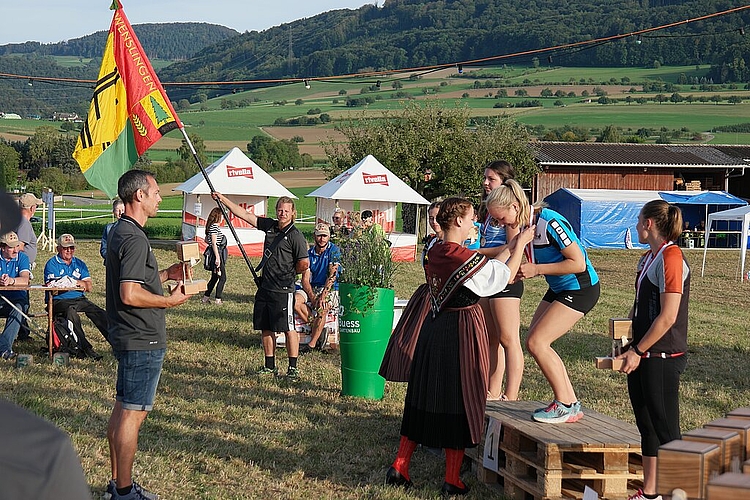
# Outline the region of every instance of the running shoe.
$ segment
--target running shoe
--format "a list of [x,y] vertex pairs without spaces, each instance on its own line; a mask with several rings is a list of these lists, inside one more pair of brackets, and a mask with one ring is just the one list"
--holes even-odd
[[538,422],[555,424],[560,423],[570,423],[575,422],[580,419],[583,415],[580,411],[580,403],[574,403],[569,406],[565,405],[559,401],[554,400],[550,405],[543,409],[540,409],[534,412],[533,419]]

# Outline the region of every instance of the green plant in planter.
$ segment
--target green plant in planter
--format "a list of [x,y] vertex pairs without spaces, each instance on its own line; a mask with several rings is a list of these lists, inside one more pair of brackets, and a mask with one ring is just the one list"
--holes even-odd
[[394,277],[397,266],[392,260],[390,248],[390,243],[386,237],[372,230],[366,230],[354,233],[351,237],[340,239],[337,243],[341,251],[341,273],[339,277],[339,282],[349,284],[355,287],[366,287],[367,298],[363,310],[358,312],[364,312],[373,306],[377,288],[393,288],[394,282]]

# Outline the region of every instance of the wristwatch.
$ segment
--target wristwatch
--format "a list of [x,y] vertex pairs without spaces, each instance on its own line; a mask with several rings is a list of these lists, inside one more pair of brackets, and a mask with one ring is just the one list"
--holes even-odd
[[632,347],[633,351],[639,356],[643,356],[644,354],[638,347],[635,343]]

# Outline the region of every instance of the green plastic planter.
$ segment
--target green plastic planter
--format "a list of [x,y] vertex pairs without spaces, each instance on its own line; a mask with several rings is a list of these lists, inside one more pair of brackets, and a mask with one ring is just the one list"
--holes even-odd
[[394,289],[376,288],[375,300],[371,307],[367,307],[368,288],[341,283],[339,289],[342,312],[339,317],[339,346],[341,358],[342,386],[341,394],[370,399],[382,399],[384,391],[385,381],[378,373],[392,330],[394,311]]

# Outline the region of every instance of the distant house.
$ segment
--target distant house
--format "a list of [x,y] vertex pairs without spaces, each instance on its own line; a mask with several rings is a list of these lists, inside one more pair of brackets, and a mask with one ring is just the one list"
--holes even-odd
[[677,190],[723,190],[739,197],[750,198],[750,146],[725,146],[678,144],[575,143],[574,143],[541,141],[533,144],[536,149],[535,157],[541,171],[535,176],[532,189],[532,200],[541,200],[561,188],[578,189],[618,189],[668,191]]
[[15,113],[0,113],[0,118],[5,119],[18,120],[22,119],[21,116]]
[[55,121],[68,121],[73,122],[77,120],[80,120],[79,116],[75,113],[70,113],[54,112],[52,119]]

